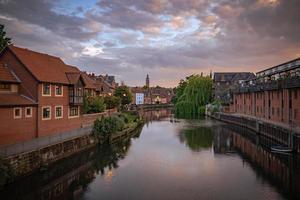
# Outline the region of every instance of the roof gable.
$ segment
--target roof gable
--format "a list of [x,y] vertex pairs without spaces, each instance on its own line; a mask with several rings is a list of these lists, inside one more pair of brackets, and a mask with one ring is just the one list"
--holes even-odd
[[19,83],[20,83],[20,81],[18,77],[6,66],[4,65],[6,64],[0,63],[0,81],[2,82]]
[[79,72],[79,69],[75,67],[67,65],[63,62],[60,58],[46,54],[35,52],[27,49],[21,48],[11,45],[7,47],[19,60],[31,73],[38,81],[43,82],[59,83],[64,84],[69,84],[69,81],[66,75],[66,72]]

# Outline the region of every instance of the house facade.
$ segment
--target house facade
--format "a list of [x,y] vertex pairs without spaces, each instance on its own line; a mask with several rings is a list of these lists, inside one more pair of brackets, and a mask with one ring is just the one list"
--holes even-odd
[[213,95],[214,99],[219,101],[224,105],[229,105],[232,101],[232,90],[237,84],[241,84],[245,81],[255,78],[255,74],[248,72],[215,72],[213,78]]
[[277,122],[287,124],[299,126],[300,122],[300,58],[296,59],[258,72],[255,80],[245,82],[243,85],[239,85],[234,91],[232,109],[236,113],[244,114]]
[[60,58],[53,56],[10,45],[3,50],[0,55],[0,60],[3,70],[6,74],[10,73],[16,80],[8,83],[1,79],[1,88],[3,88],[0,95],[0,105],[1,129],[0,138],[1,144],[8,144],[33,139],[33,138],[47,136],[81,128],[81,120],[84,93],[89,92],[93,92],[95,88],[92,81],[86,76],[76,67],[65,64]]

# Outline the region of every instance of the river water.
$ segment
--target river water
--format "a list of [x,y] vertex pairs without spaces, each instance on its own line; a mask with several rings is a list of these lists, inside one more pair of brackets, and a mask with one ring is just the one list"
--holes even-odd
[[144,115],[148,122],[141,128],[136,133],[132,138],[127,138],[111,146],[96,147],[63,160],[50,167],[9,185],[0,191],[1,199],[84,199],[88,200],[105,199],[168,199],[172,200],[181,199],[257,199],[300,199],[300,159],[296,156],[270,153],[266,147],[273,142],[257,137],[254,133],[210,119],[185,120],[172,117],[169,110],[160,110],[145,113]]

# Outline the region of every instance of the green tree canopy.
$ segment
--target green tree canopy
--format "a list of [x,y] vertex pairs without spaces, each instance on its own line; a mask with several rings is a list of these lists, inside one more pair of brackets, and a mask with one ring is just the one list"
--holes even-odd
[[108,109],[117,108],[118,108],[121,102],[121,99],[119,97],[113,96],[105,96],[104,98],[104,102],[106,105]]
[[177,115],[188,115],[191,117],[194,117],[199,116],[204,114],[205,110],[205,105],[209,103],[211,101],[212,95],[212,79],[209,77],[205,77],[198,75],[192,75],[187,79],[185,84],[186,84],[182,93],[178,98],[178,99],[175,105]]
[[11,44],[11,38],[6,37],[6,32],[4,30],[4,25],[0,24],[0,51],[2,51],[7,45]]
[[124,105],[130,104],[132,101],[132,95],[128,87],[126,86],[120,86],[116,88],[114,95],[115,96],[121,99],[121,104]]

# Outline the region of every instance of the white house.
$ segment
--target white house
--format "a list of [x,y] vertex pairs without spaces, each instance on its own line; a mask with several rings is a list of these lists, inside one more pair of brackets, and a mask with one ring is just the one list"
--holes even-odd
[[135,94],[136,100],[135,98],[136,105],[139,105],[144,104],[144,93],[137,93]]

